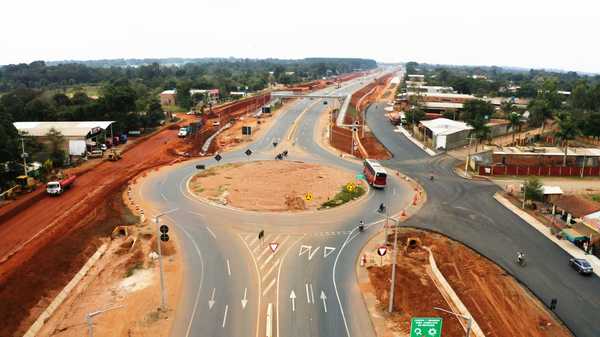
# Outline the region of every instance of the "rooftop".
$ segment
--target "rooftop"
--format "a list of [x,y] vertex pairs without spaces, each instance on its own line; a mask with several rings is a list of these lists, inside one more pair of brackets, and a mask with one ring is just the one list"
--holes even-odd
[[44,136],[52,129],[59,131],[63,136],[70,137],[84,137],[94,129],[96,128],[105,129],[115,121],[62,121],[60,122],[14,122],[13,124],[20,133],[25,133],[30,136],[38,136],[36,137]]
[[564,195],[553,202],[558,207],[565,210],[570,213],[576,218],[581,218],[593,213],[600,211],[600,204],[582,196],[574,195]]
[[424,126],[432,131],[433,135],[447,135],[467,130],[472,130],[473,128],[465,123],[466,122],[456,121],[444,118],[439,118],[431,120],[419,122]]
[[176,94],[176,90],[172,89],[173,90],[164,90],[162,93],[161,91],[161,95],[172,95]]

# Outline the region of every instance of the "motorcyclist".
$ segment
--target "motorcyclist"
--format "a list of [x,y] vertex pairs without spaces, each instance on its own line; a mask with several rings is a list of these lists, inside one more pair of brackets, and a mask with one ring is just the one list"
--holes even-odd
[[364,221],[362,220],[360,220],[358,228],[360,232],[363,232],[364,230]]
[[383,213],[385,211],[385,207],[384,203],[381,203],[379,207],[379,213]]
[[517,251],[517,261],[521,266],[524,262],[525,258],[525,253],[519,251],[518,253]]

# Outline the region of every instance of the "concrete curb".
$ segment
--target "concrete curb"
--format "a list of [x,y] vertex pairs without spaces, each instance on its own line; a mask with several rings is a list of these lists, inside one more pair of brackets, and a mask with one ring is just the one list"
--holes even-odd
[[407,130],[400,126],[398,126],[395,132],[399,132],[403,134],[412,142],[419,147],[430,156],[435,156],[439,154],[428,148],[419,141],[412,136]]
[[[475,320],[472,315],[447,281],[444,276],[438,268],[432,252],[428,247],[422,247],[429,252],[429,266],[430,276],[436,285],[438,289],[448,304],[452,307],[453,311],[458,312],[465,316],[471,317],[472,323],[472,329],[469,337],[473,335],[477,337],[485,337],[483,332]],[[460,323],[466,331],[467,328],[465,320],[459,320]]]
[[66,299],[82,279],[89,271],[97,261],[101,258],[108,248],[108,244],[104,243],[86,263],[67,285],[63,289],[54,299],[50,304],[40,315],[24,335],[24,337],[33,337],[37,335],[45,323]]
[[521,218],[524,221],[533,227],[566,252],[573,257],[586,259],[593,267],[595,274],[600,277],[600,259],[592,255],[587,254],[574,245],[567,241],[558,239],[557,237],[551,234],[550,229],[532,216],[514,205],[507,199],[498,193],[493,196],[498,202]]

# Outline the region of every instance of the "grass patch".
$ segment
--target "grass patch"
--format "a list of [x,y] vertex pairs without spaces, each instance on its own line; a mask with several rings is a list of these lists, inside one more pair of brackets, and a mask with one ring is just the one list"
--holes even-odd
[[186,112],[189,111],[177,105],[164,105],[163,108],[164,111],[175,112]]
[[589,194],[589,198],[593,201],[598,202],[600,202],[600,194],[592,194],[590,196]]
[[358,113],[358,110],[351,104],[349,104],[346,113],[350,116],[354,118],[357,117]]
[[354,200],[365,194],[366,190],[361,186],[356,186],[352,192],[348,191],[345,186],[342,186],[341,190],[331,199],[322,204],[319,208],[320,209],[336,207],[344,204],[352,200]]

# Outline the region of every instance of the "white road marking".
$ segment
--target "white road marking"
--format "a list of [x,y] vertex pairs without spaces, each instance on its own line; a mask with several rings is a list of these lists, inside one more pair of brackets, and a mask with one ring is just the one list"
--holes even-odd
[[326,258],[332,253],[333,253],[334,250],[335,252],[336,247],[330,247],[326,246],[325,245],[323,253],[324,251],[323,257]]
[[206,226],[207,231],[209,232],[214,239],[216,239],[216,237],[215,233],[211,230],[209,226]]
[[[260,276],[258,265],[255,257],[251,252],[250,255],[255,265],[256,273],[257,271],[258,290],[259,294],[260,294],[262,287],[262,282]],[[259,310],[257,310],[256,331],[256,337],[259,337],[260,316],[261,296],[258,296],[258,304],[257,308],[259,308]],[[240,238],[248,250],[250,252],[252,251],[251,250],[246,241],[244,241],[240,234]]]
[[269,303],[268,305],[266,321],[266,337],[272,337],[272,325],[273,307],[272,303]]
[[300,256],[307,252],[311,252],[310,251],[312,248],[312,246],[305,245],[301,245],[300,248],[298,256]]
[[327,296],[325,294],[323,290],[321,292],[320,298],[322,299],[323,303],[323,305],[325,313],[327,313],[327,307],[326,302]]
[[311,297],[311,300],[313,304],[315,303],[314,296],[313,287],[311,282],[309,285]]
[[247,298],[247,288],[245,288],[244,291],[244,296],[242,300],[241,301],[241,302],[243,309],[244,310],[246,306],[248,301]]
[[253,246],[258,240],[258,235],[254,235],[254,239],[253,237],[252,241],[250,241],[249,246]]
[[306,294],[307,298],[307,303],[310,304],[310,299],[309,288],[308,283],[305,283]]
[[228,311],[228,305],[226,305],[224,315],[222,326],[224,328],[226,324]]
[[267,286],[263,292],[263,296],[265,296],[268,292],[274,285],[276,281],[276,278],[273,278],[272,280]]
[[[276,250],[276,251],[269,255],[267,259],[265,261],[261,266],[260,268],[261,270],[265,268],[266,266],[277,253],[280,250]],[[287,236],[281,244],[282,246],[289,238],[289,236]]]
[[310,253],[308,257],[308,260],[311,260],[312,258],[316,253],[319,249],[321,247],[316,247],[315,250]]
[[290,294],[290,297],[292,305],[292,312],[295,312],[295,302],[296,296],[294,291],[292,290]]
[[277,266],[280,262],[280,259],[278,259],[266,273],[266,274],[263,275],[263,281],[267,280],[266,279],[270,274]]
[[230,262],[228,258],[226,262],[227,266],[228,277],[229,276],[231,276]]
[[200,295],[203,283],[204,273],[204,261],[200,250],[197,244],[193,239],[187,230],[183,227],[179,227],[184,233],[191,241],[200,259],[201,265],[201,275],[200,284],[198,288],[194,305],[191,315],[191,318],[188,324],[185,337],[189,337],[194,317],[196,317],[196,313],[200,298]]
[[282,267],[284,263],[285,259],[293,247],[297,244],[302,240],[302,237],[300,237],[288,248],[286,250],[282,257],[280,262],[279,265],[277,276],[276,298],[277,307],[276,305],[277,314],[276,319],[277,325],[276,323],[277,329],[277,336],[281,336],[279,332],[280,332],[279,327],[280,326],[279,321],[279,316],[280,318],[279,311],[280,306],[279,303],[279,290],[280,278]]
[[215,299],[214,301],[215,295],[215,288],[213,288],[211,298],[208,302],[209,310],[211,310],[215,303]]

